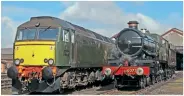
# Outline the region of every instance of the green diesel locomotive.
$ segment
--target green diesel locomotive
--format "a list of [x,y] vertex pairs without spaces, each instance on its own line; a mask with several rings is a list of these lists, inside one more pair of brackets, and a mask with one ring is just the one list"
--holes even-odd
[[103,65],[108,65],[107,61],[110,55],[112,47],[115,46],[113,42],[110,38],[106,37],[84,28],[58,18],[46,16],[42,16],[38,17],[33,17],[28,21],[22,24],[18,27],[14,43],[14,66],[8,69],[8,75],[12,80],[12,90],[13,94],[19,94],[24,91],[33,92],[51,92],[59,90],[60,92],[64,88],[74,88],[77,86],[83,86],[96,81],[101,81],[104,79],[101,73]]

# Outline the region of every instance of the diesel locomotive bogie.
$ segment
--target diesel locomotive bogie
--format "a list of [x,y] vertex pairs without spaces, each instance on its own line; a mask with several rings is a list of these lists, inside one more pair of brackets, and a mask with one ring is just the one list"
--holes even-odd
[[66,88],[74,88],[78,86],[84,86],[95,83],[96,81],[98,82],[102,82],[102,77],[101,70],[98,68],[78,68],[76,69],[71,69],[65,72],[61,77],[61,86],[63,89]]

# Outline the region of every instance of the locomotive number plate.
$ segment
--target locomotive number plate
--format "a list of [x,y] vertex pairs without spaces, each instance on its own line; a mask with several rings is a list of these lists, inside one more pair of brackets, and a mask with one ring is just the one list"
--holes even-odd
[[127,73],[131,73],[136,71],[136,69],[125,69],[124,72]]

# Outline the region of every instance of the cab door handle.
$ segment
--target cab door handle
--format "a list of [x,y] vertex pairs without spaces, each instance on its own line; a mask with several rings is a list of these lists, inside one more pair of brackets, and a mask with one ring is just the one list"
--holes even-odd
[[69,56],[69,50],[64,50],[64,56]]

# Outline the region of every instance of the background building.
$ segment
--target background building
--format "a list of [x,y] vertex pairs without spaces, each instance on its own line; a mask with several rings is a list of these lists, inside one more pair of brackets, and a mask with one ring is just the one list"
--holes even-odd
[[162,37],[166,39],[167,40],[176,47],[177,55],[176,53],[177,59],[177,68],[178,70],[182,70],[183,68],[183,31],[176,28],[173,28],[163,34]]
[[13,49],[11,48],[1,48],[1,73],[6,73],[8,67],[9,68],[11,65],[12,67],[13,59]]

